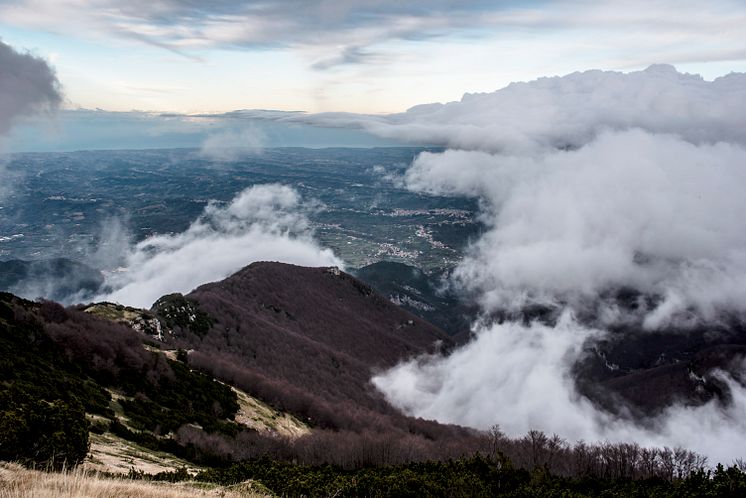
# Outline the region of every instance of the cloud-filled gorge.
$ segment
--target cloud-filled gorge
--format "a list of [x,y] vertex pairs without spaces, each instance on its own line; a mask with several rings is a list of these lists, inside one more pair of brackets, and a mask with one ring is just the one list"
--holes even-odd
[[[742,456],[746,441],[746,389],[724,371],[711,373],[730,388],[731,401],[725,406],[714,400],[700,406],[673,405],[644,422],[606,412],[579,393],[573,375],[573,365],[616,326],[639,335],[672,328],[682,333],[717,323],[725,316],[742,320],[746,307],[746,201],[743,191],[746,180],[746,75],[734,74],[709,82],[693,75],[680,74],[668,66],[659,66],[629,74],[593,71],[511,85],[492,94],[473,95],[447,105],[422,106],[386,119],[358,118],[365,128],[387,136],[392,133],[451,147],[443,153],[422,153],[407,172],[405,182],[416,192],[477,197],[481,202],[485,233],[469,249],[453,275],[453,285],[477,299],[486,318],[474,326],[474,339],[448,357],[418,358],[375,377],[373,382],[396,406],[413,415],[485,428],[497,423],[511,436],[538,428],[574,440],[634,440],[644,444],[681,445],[723,462]],[[521,313],[533,306],[553,310],[552,320],[526,321]],[[623,289],[637,292],[636,306],[623,306],[614,296]]]
[[128,305],[149,308],[160,296],[175,292],[185,293],[202,284],[224,278],[254,261],[277,261],[307,266],[343,266],[331,250],[322,248],[314,241],[306,213],[318,207],[311,202],[304,202],[296,190],[284,185],[268,184],[252,186],[239,193],[229,204],[222,206],[216,203],[209,203],[201,216],[182,233],[151,236],[131,247],[116,226],[109,233],[109,240],[102,243],[102,247],[127,247],[125,254],[108,254],[102,259],[121,264],[121,271],[111,273],[107,279],[108,292],[98,296],[94,300],[117,301]]

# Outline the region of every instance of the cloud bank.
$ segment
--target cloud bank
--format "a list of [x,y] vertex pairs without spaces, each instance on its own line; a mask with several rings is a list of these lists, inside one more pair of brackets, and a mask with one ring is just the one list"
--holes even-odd
[[642,426],[599,409],[575,390],[570,370],[571,363],[582,355],[581,346],[584,340],[602,336],[604,332],[584,327],[566,313],[554,328],[537,323],[527,326],[508,322],[481,329],[473,341],[446,358],[420,358],[400,365],[373,379],[373,384],[384,393],[389,401],[404,412],[420,417],[485,429],[497,424],[509,436],[518,437],[533,429],[557,434],[568,440],[627,442],[634,441],[644,446],[683,447],[707,456],[711,465],[718,462],[729,463],[744,456],[746,442],[746,388],[725,373],[717,373],[719,379],[727,384],[733,396],[729,405],[724,407],[713,401],[701,406],[674,405]]
[[[412,360],[374,378],[373,382],[394,405],[413,415],[487,428],[496,422],[513,436],[534,428],[586,440],[633,440],[646,444],[680,445],[702,452],[717,462],[743,456],[746,388],[723,373],[716,374],[730,387],[733,401],[725,408],[714,402],[698,407],[673,406],[645,426],[603,412],[577,392],[571,370],[586,345],[607,336],[606,328],[623,322],[643,331],[687,324],[716,322],[721,312],[746,314],[746,219],[740,215],[746,208],[746,93],[746,74],[734,74],[709,82],[695,75],[680,74],[669,66],[657,66],[631,74],[591,71],[512,85],[491,94],[467,96],[457,103],[416,107],[403,114],[374,119],[358,118],[360,124],[385,136],[390,133],[451,147],[443,153],[421,153],[405,175],[405,183],[417,192],[478,197],[486,231],[469,249],[454,273],[454,284],[477,297],[486,315],[539,303],[566,310],[556,325],[513,323],[475,325],[475,340],[446,358],[431,357]],[[653,305],[640,306],[634,313],[605,302],[609,292],[627,287],[657,297]],[[589,307],[599,311],[592,324],[578,322],[572,315]]]
[[[131,247],[121,259],[123,268],[108,275],[107,284],[111,290],[93,299],[114,301],[133,306],[147,308],[162,295],[175,292],[185,293],[204,283],[222,279],[254,261],[277,261],[307,266],[344,266],[331,250],[322,248],[313,240],[306,212],[316,207],[311,203],[304,203],[297,192],[290,187],[274,184],[250,186],[225,206],[209,203],[203,214],[185,231],[178,234],[152,236]],[[121,241],[121,230],[113,230],[114,235]]]
[[490,230],[472,246],[454,275],[464,289],[478,293],[485,310],[522,306],[530,302],[579,303],[614,288],[629,287],[666,298],[646,316],[650,328],[662,325],[672,314],[692,307],[709,319],[718,308],[739,308],[746,300],[746,223],[739,214],[746,206],[743,193],[746,168],[746,74],[734,74],[709,82],[696,75],[680,74],[672,66],[660,65],[632,73],[590,71],[514,84],[490,94],[466,96],[459,102],[419,106],[405,113],[362,122],[368,129],[452,147],[443,153],[421,153],[404,178],[410,189],[427,193],[477,197],[483,202],[482,220]]
[[481,216],[489,229],[470,249],[454,275],[459,284],[478,293],[485,309],[520,307],[533,302],[582,304],[612,289],[627,287],[665,298],[646,317],[654,329],[673,314],[695,307],[702,316],[711,320],[718,309],[742,308],[746,302],[746,220],[740,215],[746,208],[746,147],[728,143],[695,145],[674,136],[654,134],[639,129],[623,132],[605,132],[580,150],[551,152],[537,156],[494,155],[482,152],[460,151],[419,155],[405,178],[411,189],[436,193],[475,196],[484,200],[485,210]]
[[575,149],[588,143],[605,131],[621,131],[638,128],[654,133],[674,134],[691,143],[702,143],[722,141],[746,144],[746,74],[733,73],[708,82],[698,75],[678,73],[672,65],[658,64],[641,71],[627,72],[593,70],[511,84],[492,93],[465,94],[460,101],[419,105],[403,113],[381,116],[329,113],[311,115],[287,114],[285,120],[304,120],[323,126],[357,126],[381,136],[459,149],[505,154],[533,155],[559,149]]

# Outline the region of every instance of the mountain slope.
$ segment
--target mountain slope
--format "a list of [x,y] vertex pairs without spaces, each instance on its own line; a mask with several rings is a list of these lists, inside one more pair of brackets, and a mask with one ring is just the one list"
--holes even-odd
[[368,383],[375,370],[391,367],[403,359],[451,345],[448,337],[434,326],[396,306],[357,279],[335,268],[307,268],[278,263],[255,263],[222,281],[201,286],[185,298],[198,304],[199,310],[215,320],[205,337],[194,341],[193,346],[197,351],[277,382],[282,382],[329,402],[347,401],[375,409],[383,409],[382,397]]
[[634,327],[627,327],[615,331],[596,343],[574,367],[574,373],[579,390],[599,405],[613,412],[629,410],[639,416],[653,415],[676,403],[688,405],[700,405],[715,399],[726,404],[730,402],[731,391],[717,372],[726,373],[741,384],[745,383],[742,366],[746,353],[746,331],[742,325],[734,320],[729,323],[723,320],[716,324],[703,324],[696,327],[680,329],[675,327],[653,332]]
[[145,348],[143,342],[146,337],[122,325],[73,309],[66,309],[53,302],[34,303],[0,292],[0,432],[0,459],[57,467],[79,463],[88,453],[88,430],[99,433],[110,432],[153,449],[184,450],[175,439],[183,426],[194,425],[208,433],[232,435],[249,428],[234,420],[241,407],[235,390],[160,353]]
[[[109,304],[65,309],[52,302],[33,303],[0,293],[0,381],[12,394],[0,393],[0,436],[14,454],[0,454],[0,459],[16,460],[29,432],[9,430],[24,425],[24,417],[42,427],[63,419],[77,422],[73,435],[94,432],[98,458],[119,458],[133,451],[156,450],[161,457],[147,464],[168,465],[167,452],[198,466],[212,466],[261,457],[303,464],[334,464],[351,469],[428,460],[446,460],[487,452],[505,455],[522,468],[551,468],[562,475],[575,475],[565,462],[587,462],[588,455],[574,455],[575,447],[535,431],[520,439],[509,439],[497,430],[486,433],[405,416],[391,407],[369,384],[370,374],[415,354],[433,351],[447,342],[442,332],[389,302],[358,280],[334,268],[305,268],[274,263],[258,263],[245,268],[224,281],[202,286],[187,296],[167,295],[144,317],[161,323],[155,328],[141,328],[132,311]],[[682,450],[685,473],[698,463],[697,456]],[[650,454],[662,461],[651,476],[667,471],[663,460],[669,449]],[[621,448],[603,446],[609,453],[595,453],[599,463]],[[78,447],[77,462],[87,453],[87,436]],[[106,451],[112,442],[119,445],[119,451]]]

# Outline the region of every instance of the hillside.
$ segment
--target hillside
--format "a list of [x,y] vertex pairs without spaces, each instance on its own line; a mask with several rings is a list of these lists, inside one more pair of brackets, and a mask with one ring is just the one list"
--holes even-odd
[[118,473],[134,467],[147,472],[169,471],[202,460],[203,456],[183,438],[214,434],[233,438],[245,433],[261,437],[294,439],[310,433],[308,426],[291,415],[277,410],[244,392],[187,367],[185,351],[163,350],[142,331],[71,308],[66,309],[52,302],[35,303],[0,292],[0,456],[0,460],[11,460],[36,465],[56,467],[84,463],[86,468]]
[[70,470],[60,473],[48,473],[37,470],[29,470],[15,464],[0,464],[0,496],[18,498],[24,497],[45,498],[163,498],[187,498],[210,497],[233,498],[263,498],[273,496],[266,488],[257,483],[249,481],[229,486],[211,485],[206,483],[186,482],[177,483],[136,481],[124,478],[106,477],[79,470]]
[[[311,464],[330,460],[348,464],[457,456],[473,452],[480,440],[475,431],[412,419],[398,413],[368,384],[372,373],[411,356],[448,346],[448,339],[441,331],[390,303],[356,279],[334,268],[305,268],[267,263],[251,265],[222,282],[206,285],[187,296],[163,296],[150,312],[108,303],[64,308],[53,302],[33,302],[2,294],[0,381],[8,388],[0,399],[3,458],[54,466],[86,460],[88,467],[121,472],[127,462],[156,472],[191,461],[199,466],[262,455],[300,459]],[[60,442],[48,437],[58,429],[70,437]]]
[[355,278],[334,268],[307,268],[277,263],[254,263],[222,281],[201,286],[186,297],[198,304],[199,309],[215,320],[207,335],[192,344],[198,352],[219,356],[224,360],[251,372],[289,384],[331,402],[351,401],[372,408],[381,407],[379,396],[369,388],[369,379],[374,371],[392,366],[404,359],[450,346],[449,338],[434,326],[398,307]]

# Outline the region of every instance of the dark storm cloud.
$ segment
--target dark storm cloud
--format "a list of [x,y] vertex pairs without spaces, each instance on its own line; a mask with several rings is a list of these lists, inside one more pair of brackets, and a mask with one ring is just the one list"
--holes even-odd
[[15,50],[10,46],[0,41],[0,134],[5,134],[20,117],[42,111],[54,110],[58,107],[62,100],[59,83],[52,68],[42,59],[27,53],[22,53]]

